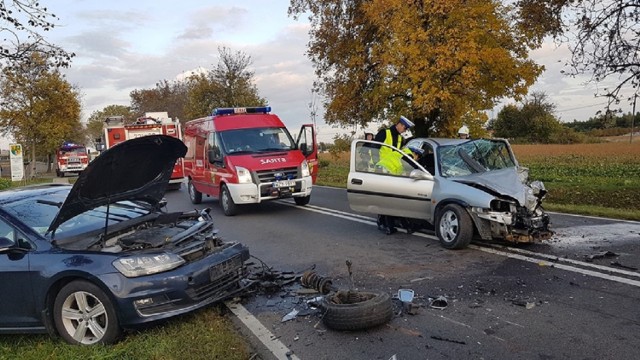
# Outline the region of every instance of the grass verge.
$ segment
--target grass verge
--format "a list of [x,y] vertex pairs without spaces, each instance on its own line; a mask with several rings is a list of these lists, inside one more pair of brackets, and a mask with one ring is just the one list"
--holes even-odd
[[223,314],[223,309],[221,305],[217,307],[210,307],[169,321],[162,326],[157,326],[137,332],[130,332],[119,342],[113,345],[80,346],[68,345],[61,339],[52,339],[46,335],[3,335],[0,339],[0,360],[41,360],[132,359],[172,360],[185,359],[215,359],[244,360],[250,358],[250,348],[240,334],[236,332],[231,322]]

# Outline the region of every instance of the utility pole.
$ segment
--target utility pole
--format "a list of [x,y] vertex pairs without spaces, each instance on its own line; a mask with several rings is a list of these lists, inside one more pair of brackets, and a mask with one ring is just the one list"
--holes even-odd
[[631,122],[630,145],[631,144],[633,140],[634,126],[634,122],[636,114],[636,109],[635,111],[636,105],[637,93],[635,93],[634,96],[633,108],[633,112]]

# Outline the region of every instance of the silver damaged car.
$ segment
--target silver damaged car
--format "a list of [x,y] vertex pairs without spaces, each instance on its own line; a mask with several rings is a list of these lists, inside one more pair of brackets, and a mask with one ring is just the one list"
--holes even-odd
[[[355,140],[351,146],[350,169],[347,184],[348,201],[353,211],[390,216],[399,227],[404,227],[410,232],[423,228],[434,229],[443,247],[450,249],[464,249],[474,237],[486,240],[502,240],[514,243],[532,243],[549,239],[554,234],[549,228],[549,216],[543,209],[541,204],[546,192],[541,181],[528,181],[528,169],[519,165],[508,142],[502,139],[459,139],[415,138],[408,142],[407,147],[422,149],[423,154],[417,160],[393,146],[365,140]],[[397,154],[402,166],[401,173],[387,171],[378,163],[381,147],[386,147]]]

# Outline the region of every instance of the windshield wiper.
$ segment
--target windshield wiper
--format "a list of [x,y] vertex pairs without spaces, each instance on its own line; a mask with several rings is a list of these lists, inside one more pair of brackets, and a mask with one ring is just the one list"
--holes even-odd
[[261,149],[258,151],[263,152],[281,151],[286,151],[290,149],[286,148],[288,149],[278,148],[264,148],[266,149]]
[[40,199],[35,202],[42,204],[55,206],[59,208],[63,205],[63,202],[58,202],[46,200],[45,200]]
[[234,155],[245,154],[252,153],[255,151],[251,150],[241,150],[239,151],[234,151],[229,153],[229,155]]

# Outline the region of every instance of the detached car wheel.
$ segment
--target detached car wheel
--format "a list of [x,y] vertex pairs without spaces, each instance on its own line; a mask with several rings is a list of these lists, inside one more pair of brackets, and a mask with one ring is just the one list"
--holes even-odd
[[188,191],[190,199],[193,204],[200,204],[202,200],[202,193],[196,190],[193,184],[191,179],[189,179],[188,184]]
[[107,344],[113,343],[119,336],[121,331],[114,308],[110,299],[98,286],[86,281],[73,281],[62,288],[55,298],[53,310],[54,323],[58,332],[63,339],[71,344],[89,345],[98,343]]
[[341,291],[335,294],[325,296],[322,303],[324,314],[322,318],[323,323],[329,328],[336,330],[361,330],[370,328],[384,324],[391,320],[393,313],[392,303],[389,294],[382,292],[371,292]]
[[309,196],[299,197],[294,197],[294,200],[297,205],[302,206],[306,205],[309,203],[310,199],[310,194]]
[[448,249],[462,249],[470,244],[473,234],[473,224],[471,218],[464,208],[455,204],[449,204],[443,208],[438,217],[436,228],[436,232],[442,246]]
[[233,200],[228,189],[226,185],[222,185],[220,199],[220,203],[223,211],[226,216],[233,216],[237,214],[237,206]]

